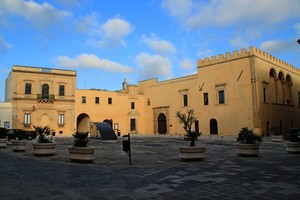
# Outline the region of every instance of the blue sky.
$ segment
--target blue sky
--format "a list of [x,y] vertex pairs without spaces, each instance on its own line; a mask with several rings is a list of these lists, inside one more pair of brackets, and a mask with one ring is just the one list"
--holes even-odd
[[5,81],[13,65],[19,65],[77,70],[77,88],[82,89],[97,88],[111,90],[119,90],[124,79],[130,84],[136,84],[141,80],[157,77],[159,81],[197,73],[197,60],[231,51],[254,46],[299,68],[300,64],[300,45],[296,42],[300,37],[300,0],[294,0],[133,0],[0,0],[0,101],[4,101]]

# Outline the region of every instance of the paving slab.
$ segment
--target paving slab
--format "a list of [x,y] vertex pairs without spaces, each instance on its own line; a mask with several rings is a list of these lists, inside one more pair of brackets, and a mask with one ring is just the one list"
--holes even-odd
[[181,137],[153,137],[131,136],[132,156],[132,165],[129,165],[128,157],[122,150],[122,137],[115,141],[105,141],[91,138],[90,145],[96,147],[96,160],[92,163],[75,163],[69,161],[67,147],[72,145],[72,138],[57,138],[56,155],[47,157],[33,156],[32,151],[32,141],[28,141],[26,152],[13,152],[9,146],[4,149],[0,149],[0,199],[10,200],[21,199],[39,200],[54,199],[72,200],[91,199],[105,199],[109,200],[120,199],[188,199],[232,199],[244,199],[287,200],[300,199],[300,154],[288,154],[285,150],[285,143],[274,143],[265,137],[260,147],[260,155],[256,157],[241,157],[236,154],[234,138],[227,139],[221,138],[203,138],[196,142],[196,145],[202,145],[206,147],[205,157],[204,161],[190,162],[182,162],[179,158],[179,146],[190,144]]

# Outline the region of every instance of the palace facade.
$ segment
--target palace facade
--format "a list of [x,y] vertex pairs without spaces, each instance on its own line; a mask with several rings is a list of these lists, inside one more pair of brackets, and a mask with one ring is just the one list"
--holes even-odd
[[198,61],[198,74],[158,82],[157,78],[141,81],[136,85],[129,84],[124,80],[121,91],[110,91],[95,89],[85,90],[76,88],[76,71],[22,66],[14,66],[6,81],[5,102],[11,102],[12,111],[11,128],[32,129],[33,125],[48,125],[55,132],[61,136],[69,136],[76,131],[87,131],[91,133],[95,132],[93,123],[111,120],[113,128],[123,134],[152,134],[183,135],[184,130],[176,117],[176,111],[185,112],[190,109],[194,109],[197,120],[194,126],[194,131],[201,131],[203,135],[236,136],[241,127],[249,127],[261,135],[269,135],[272,127],[278,127],[281,132],[293,127],[300,127],[300,70],[295,67],[272,56],[254,47],[210,57]]

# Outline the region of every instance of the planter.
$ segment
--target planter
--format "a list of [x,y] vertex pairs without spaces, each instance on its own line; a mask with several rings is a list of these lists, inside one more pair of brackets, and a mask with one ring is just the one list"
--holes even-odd
[[286,142],[286,149],[288,153],[300,153],[300,142]]
[[282,142],[283,140],[283,136],[281,135],[271,135],[271,141],[274,142]]
[[27,141],[17,140],[12,140],[12,145],[11,147],[13,151],[18,152],[22,152],[26,150],[26,147]]
[[179,156],[182,161],[196,161],[203,160],[205,156],[204,152],[205,154],[206,147],[202,147],[188,146],[184,146],[180,147],[180,154]]
[[6,138],[1,138],[0,141],[0,148],[5,148],[7,146],[7,142],[6,144],[7,140]]
[[259,144],[255,143],[256,144],[250,144],[238,143],[236,144],[237,148],[237,154],[241,156],[258,156],[259,154]]
[[77,147],[71,146],[73,147],[68,147],[69,153],[69,158],[71,161],[78,162],[93,162],[91,161],[95,160],[94,151],[95,151],[95,147]]
[[56,153],[55,149],[56,143],[34,143],[33,146],[33,154],[37,156],[47,156],[54,155]]

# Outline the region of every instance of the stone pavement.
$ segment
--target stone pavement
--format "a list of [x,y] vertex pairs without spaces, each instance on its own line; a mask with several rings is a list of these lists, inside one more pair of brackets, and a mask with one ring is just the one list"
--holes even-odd
[[186,199],[190,200],[197,199],[205,200],[226,199],[230,200],[237,199],[285,200],[300,199],[300,154],[289,154],[285,151],[284,143],[273,143],[266,137],[261,145],[261,153],[259,157],[240,157],[236,155],[235,140],[205,138],[197,141],[195,145],[206,145],[206,160],[195,162],[180,162],[179,157],[179,146],[189,144],[180,137],[142,137],[134,136],[131,141],[132,149],[132,165],[128,165],[128,158],[122,150],[122,140],[112,141],[91,140],[90,145],[96,147],[96,159],[94,163],[74,163],[69,161],[67,146],[72,144],[72,138],[57,138],[57,155],[46,157],[37,157],[32,155],[32,140],[27,143],[27,151],[22,153],[12,152],[11,148],[0,149],[0,200],[30,199],[35,200],[55,199],[72,200],[99,199],[103,200],[110,199],[163,199],[180,200]]

